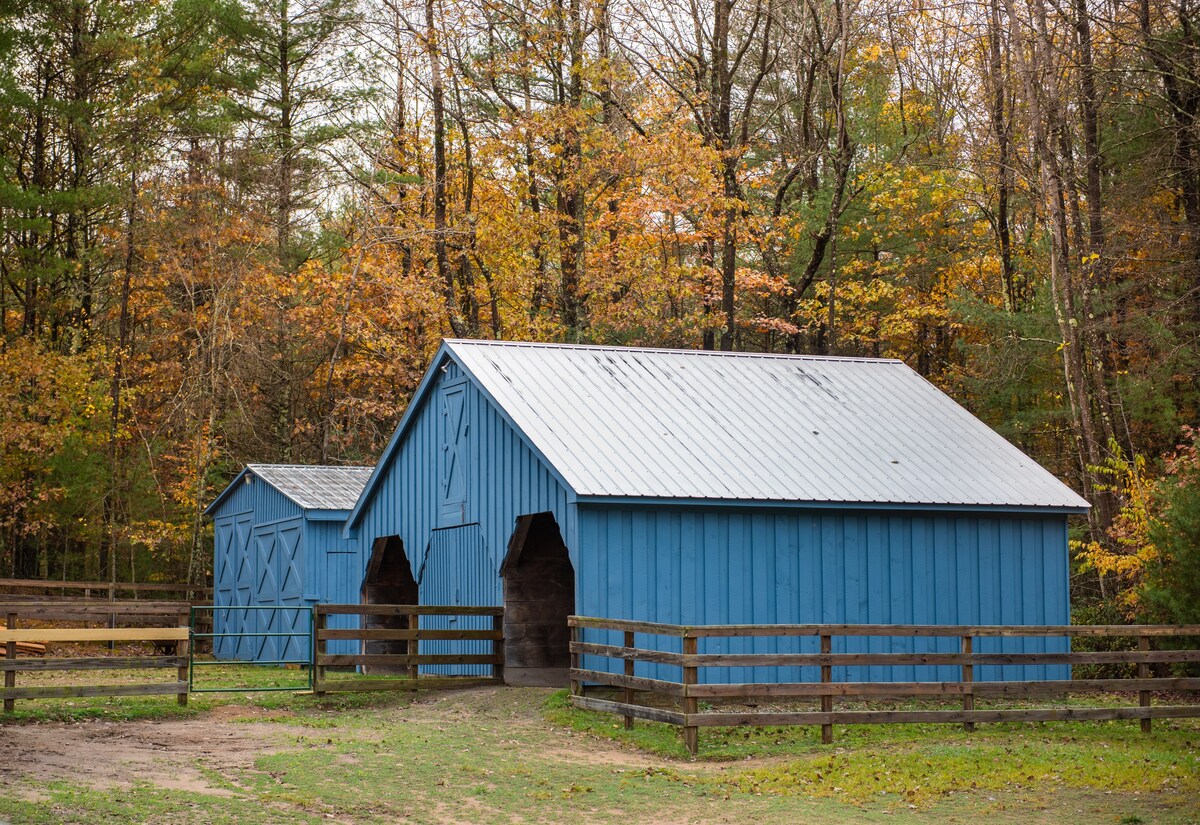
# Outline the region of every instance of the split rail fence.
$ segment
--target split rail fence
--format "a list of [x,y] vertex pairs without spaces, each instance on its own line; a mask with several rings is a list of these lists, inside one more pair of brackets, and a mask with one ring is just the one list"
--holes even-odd
[[[0,640],[4,653],[0,668],[4,675],[4,685],[0,691],[5,713],[13,713],[17,699],[163,695],[175,694],[180,705],[187,704],[190,637],[187,606],[178,602],[115,603],[79,600],[72,602],[0,602],[0,614],[5,617],[5,627],[0,630]],[[156,668],[175,671],[173,681],[135,684],[113,684],[17,686],[18,674],[24,672],[89,671]],[[137,642],[153,644],[158,652],[154,655],[98,656],[59,658],[17,658],[18,644],[23,643],[99,643],[113,645],[120,642]],[[118,618],[122,624],[137,626],[97,628],[31,628],[18,626],[29,619],[42,621],[111,622]]]
[[[967,730],[983,722],[1138,719],[1147,733],[1154,718],[1200,717],[1200,705],[1152,705],[1154,691],[1200,691],[1200,678],[1151,677],[1151,665],[1200,662],[1200,649],[1154,650],[1153,639],[1200,636],[1200,626],[949,626],[917,625],[728,625],[688,626],[573,616],[568,620],[571,628],[571,701],[576,707],[622,715],[628,729],[635,718],[681,726],[685,745],[695,755],[701,727],[820,725],[823,743],[832,743],[834,724],[929,723],[962,723]],[[987,665],[1072,665],[1135,663],[1136,678],[1011,681],[975,681],[974,668]],[[1136,637],[1138,650],[1023,653],[974,652],[977,638]],[[897,653],[833,653],[835,637],[957,637],[959,652]],[[834,666],[932,666],[960,667],[959,681],[833,681]],[[702,669],[731,667],[819,667],[820,682],[709,684],[699,677]],[[1120,693],[1137,691],[1138,706],[975,709],[975,698],[1023,701],[1077,693]],[[818,639],[820,653],[699,653],[701,639]],[[960,698],[961,710],[834,710],[834,700],[880,698]],[[791,699],[820,700],[820,711],[770,712],[700,711],[699,703],[733,699],[772,702]],[[650,678],[636,674],[637,662],[680,668],[680,681]],[[622,673],[581,667],[582,655],[623,661]],[[585,682],[620,689],[620,702],[584,695]],[[586,630],[622,633],[622,645],[585,642]],[[638,636],[678,639],[681,652],[662,651],[663,643],[638,647]]]
[[146,594],[155,594],[156,599],[166,597],[200,603],[211,599],[213,592],[211,587],[173,583],[141,583],[66,581],[0,578],[0,592],[4,601],[55,595],[89,599],[105,598],[109,601],[117,601],[128,594],[135,598],[141,598]]
[[[314,606],[313,637],[314,694],[341,691],[441,689],[503,684],[504,644],[502,607],[478,606],[388,605],[323,604]],[[420,642],[433,640],[470,642],[491,641],[491,651],[487,653],[426,654],[420,652]],[[421,616],[456,617],[491,617],[492,629],[446,629],[422,627]],[[327,642],[333,640],[354,640],[386,647],[402,647],[405,652],[331,654],[326,652]],[[489,665],[492,673],[487,676],[439,676],[421,675],[421,667],[438,666]],[[369,680],[328,678],[329,668],[362,667],[408,677]],[[348,614],[371,618],[359,628],[328,628],[328,616]]]

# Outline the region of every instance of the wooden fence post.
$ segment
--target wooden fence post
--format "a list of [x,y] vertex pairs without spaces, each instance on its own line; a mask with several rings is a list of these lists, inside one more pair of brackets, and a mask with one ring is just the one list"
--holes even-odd
[[582,641],[582,628],[574,625],[570,627],[570,652],[569,656],[570,672],[570,694],[574,696],[578,696],[582,695],[582,683],[575,678],[575,671],[579,668],[580,662],[580,656],[575,647]]
[[[14,688],[16,684],[16,671],[10,670],[5,672],[4,682],[5,688]],[[15,641],[11,641],[6,644],[6,659],[15,661],[17,652],[17,646]],[[6,698],[4,701],[4,712],[9,715],[15,711],[15,699]],[[10,612],[7,616],[7,628],[11,630],[14,629],[17,621],[17,614]]]
[[407,651],[410,658],[408,668],[408,678],[412,680],[419,680],[419,666],[416,662],[415,658],[419,653],[419,641],[417,634],[420,624],[418,614],[414,612],[408,615],[407,626],[413,637],[408,641]]
[[[110,604],[116,602],[116,592],[115,583],[110,581],[107,586],[107,599]],[[117,624],[116,613],[109,614],[108,624],[108,628],[115,629]],[[115,651],[115,641],[109,641],[108,648],[110,652]]]
[[323,684],[325,680],[325,667],[323,661],[326,650],[326,641],[323,637],[322,631],[326,628],[327,616],[323,609],[323,605],[314,605],[313,614],[313,690],[314,696],[324,696]]
[[[974,711],[973,678],[973,664],[962,664],[961,669],[961,681],[965,683],[967,692],[963,694],[962,705],[964,711]],[[961,639],[961,653],[968,656],[973,653],[973,637],[965,634]],[[968,721],[963,724],[964,731],[972,733],[975,729],[975,722]]]
[[[686,663],[682,669],[684,691],[683,710],[685,717],[685,725],[683,730],[684,742],[691,755],[695,756],[698,752],[698,727],[691,723],[691,716],[698,713],[698,701],[691,693],[688,687],[695,686],[698,682],[697,668],[693,665],[689,667]],[[683,635],[683,653],[685,657],[698,655],[698,640],[695,636]]]
[[[823,632],[820,636],[820,652],[824,655],[832,655],[832,644],[831,635]],[[822,744],[829,744],[833,743],[833,723],[822,724]],[[833,694],[822,694],[821,699],[821,712],[826,713],[833,713]],[[826,684],[832,683],[832,666],[828,664],[821,664],[821,683]]]
[[[502,683],[504,682],[505,654],[505,642],[501,634],[501,638],[492,641],[492,651],[494,656],[498,659],[498,663],[493,665],[493,677]],[[499,631],[502,635],[504,628],[504,616],[502,612],[500,615],[493,616],[492,625],[493,630]]]
[[[1145,679],[1150,677],[1150,666],[1148,662],[1139,662],[1137,668],[1138,679]],[[1139,707],[1151,707],[1151,692],[1143,689],[1139,694]],[[1138,637],[1138,651],[1147,652],[1151,649],[1149,636],[1142,635]],[[1148,717],[1140,720],[1140,725],[1142,733],[1150,733],[1152,729],[1152,719]]]
[[[624,674],[628,677],[633,677],[635,673],[635,664],[631,650],[635,645],[635,633],[627,630],[624,634],[624,646],[627,652],[624,662]],[[623,703],[628,704],[634,704],[634,690],[628,686],[623,689]],[[634,717],[627,715],[624,718],[624,728],[631,731],[634,727]]]
[[188,701],[189,679],[189,671],[187,660],[191,653],[191,625],[189,614],[181,613],[178,619],[180,626],[189,628],[189,639],[177,641],[175,645],[175,655],[184,659],[183,663],[177,667],[177,681],[185,683],[181,691],[177,696],[177,702],[179,706],[186,706]]

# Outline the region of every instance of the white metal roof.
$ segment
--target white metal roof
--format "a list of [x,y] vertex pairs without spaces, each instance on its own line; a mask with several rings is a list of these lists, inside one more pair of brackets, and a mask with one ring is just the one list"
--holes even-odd
[[900,361],[451,340],[445,346],[579,496],[597,496],[756,501],[1007,506],[1080,509],[1088,502]]
[[373,467],[345,466],[248,464],[245,469],[266,482],[304,509],[348,510],[353,508],[372,472]]

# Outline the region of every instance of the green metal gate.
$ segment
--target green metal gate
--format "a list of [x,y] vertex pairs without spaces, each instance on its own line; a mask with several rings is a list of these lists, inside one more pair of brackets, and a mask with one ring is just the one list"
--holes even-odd
[[[188,670],[189,691],[194,693],[225,692],[303,691],[313,688],[313,606],[283,606],[271,605],[225,606],[196,605],[190,608],[189,624],[191,636]],[[197,685],[197,670],[215,673],[221,681],[237,680],[242,684]],[[198,658],[196,641],[202,639],[212,640],[212,658]],[[304,671],[286,684],[279,684],[279,675],[292,672],[282,668],[289,665],[297,665]],[[209,616],[208,631],[197,631],[197,619]],[[217,616],[219,611],[228,611],[220,627],[236,629],[217,631]],[[257,658],[264,654],[273,658]]]

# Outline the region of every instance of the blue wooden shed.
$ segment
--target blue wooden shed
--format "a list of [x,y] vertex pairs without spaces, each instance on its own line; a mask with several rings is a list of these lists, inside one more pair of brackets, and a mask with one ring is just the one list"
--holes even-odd
[[[358,603],[364,563],[357,541],[343,537],[343,523],[371,474],[370,467],[248,464],[204,512],[214,521],[214,632],[236,634],[300,633],[308,628],[309,618],[302,609],[316,603]],[[213,638],[215,657],[257,661],[308,661],[309,641],[302,636],[243,635]],[[356,653],[355,642],[330,642],[330,653]],[[337,617],[346,626],[357,617]]]
[[[438,352],[346,523],[346,536],[371,549],[375,574],[412,575],[423,603],[506,605],[506,678],[513,683],[562,683],[568,661],[567,614],[685,624],[750,623],[1053,624],[1069,622],[1067,517],[1089,507],[1082,498],[900,361],[446,340]],[[837,652],[946,650],[956,639],[843,639]],[[838,679],[955,679],[957,668],[839,668]],[[817,652],[807,641],[712,639],[702,652]],[[816,680],[816,668],[708,669],[709,680]],[[1065,666],[977,667],[976,678],[1065,678]],[[1066,640],[995,640],[981,640],[977,650],[1035,651],[1065,650]]]

